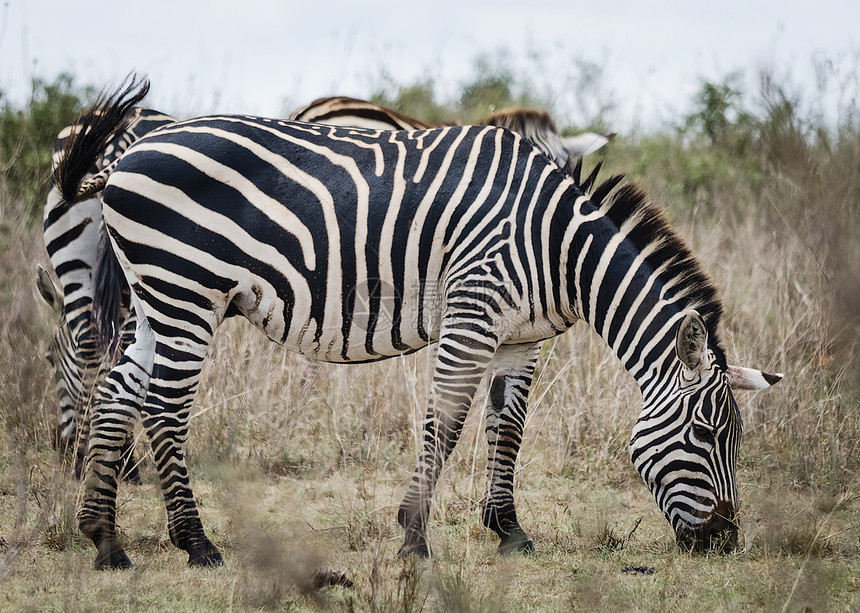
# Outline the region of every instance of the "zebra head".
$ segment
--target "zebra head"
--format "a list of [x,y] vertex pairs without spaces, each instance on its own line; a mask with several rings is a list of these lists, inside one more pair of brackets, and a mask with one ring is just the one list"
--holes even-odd
[[43,267],[37,265],[37,287],[42,298],[54,311],[58,321],[57,328],[52,338],[46,357],[54,370],[55,385],[58,401],[58,420],[53,442],[56,448],[69,448],[76,438],[76,417],[83,402],[83,370],[77,355],[72,333],[64,314],[63,293]]
[[736,545],[738,532],[737,520],[738,498],[736,479],[736,465],[742,430],[742,422],[733,389],[763,389],[779,381],[783,375],[770,375],[757,370],[731,366],[722,368],[708,344],[708,329],[697,311],[688,311],[676,329],[674,347],[664,374],[643,388],[644,408],[631,437],[631,459],[675,532],[678,544],[689,549],[730,551]]

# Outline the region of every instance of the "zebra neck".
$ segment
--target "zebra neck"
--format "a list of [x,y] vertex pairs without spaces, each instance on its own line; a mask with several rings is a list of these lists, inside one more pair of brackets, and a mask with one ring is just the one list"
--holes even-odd
[[589,202],[581,199],[565,234],[569,239],[566,267],[568,294],[567,298],[573,318],[586,320],[604,340],[639,384],[644,394],[655,382],[666,379],[674,363],[674,339],[675,329],[685,310],[690,307],[690,288],[684,286],[683,277],[674,276],[667,280],[664,273],[649,257],[659,245],[659,240],[641,250],[627,237],[634,224],[618,227]]

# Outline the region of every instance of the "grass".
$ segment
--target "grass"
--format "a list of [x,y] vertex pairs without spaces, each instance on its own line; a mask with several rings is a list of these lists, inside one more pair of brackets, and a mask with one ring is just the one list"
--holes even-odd
[[[58,552],[43,542],[30,543],[2,587],[2,598],[11,607],[35,610],[106,610],[111,609],[238,610],[279,609],[496,611],[503,610],[694,610],[776,608],[789,601],[792,611],[807,605],[857,606],[853,576],[857,573],[856,512],[850,504],[839,512],[821,516],[814,535],[805,517],[793,523],[791,515],[807,508],[804,493],[782,488],[777,522],[748,515],[765,511],[768,503],[753,496],[749,471],[741,473],[747,505],[744,549],[730,556],[693,556],[677,552],[668,529],[640,488],[620,489],[558,477],[545,477],[524,485],[520,496],[540,552],[533,556],[497,557],[495,539],[480,527],[476,513],[451,511],[452,504],[434,519],[431,533],[436,556],[432,562],[399,561],[395,556],[400,536],[393,519],[400,488],[396,474],[376,473],[371,491],[362,485],[360,470],[345,470],[311,481],[290,476],[269,480],[257,475],[226,475],[214,481],[198,477],[195,485],[204,519],[226,558],[226,567],[214,570],[186,569],[184,555],[166,542],[160,494],[153,486],[132,487],[122,507],[123,527],[137,569],[126,573],[92,571],[92,549],[77,542]],[[356,586],[309,592],[307,586],[314,569],[320,566],[345,571]],[[450,489],[469,486],[469,475],[452,476],[441,495],[450,501]],[[624,572],[629,567],[653,567],[652,575]],[[350,539],[357,532],[364,534],[360,543]]]
[[[628,170],[666,210],[720,286],[726,309],[722,339],[731,362],[787,373],[784,381],[766,393],[737,395],[746,426],[739,464],[742,533],[738,551],[726,556],[693,555],[676,550],[671,531],[627,458],[629,435],[640,405],[638,390],[599,338],[584,325],[545,345],[536,378],[516,480],[519,517],[538,547],[536,555],[499,558],[495,536],[479,524],[486,455],[481,410],[487,391],[481,391],[460,443],[445,470],[431,513],[432,561],[401,561],[395,556],[403,535],[394,517],[415,462],[428,368],[426,353],[360,366],[314,365],[273,345],[243,321],[229,321],[218,332],[195,405],[188,456],[204,525],[227,559],[221,570],[187,569],[184,554],[168,543],[163,504],[152,467],[143,459],[144,485],[120,487],[119,521],[136,569],[128,572],[92,571],[94,549],[79,535],[73,518],[81,487],[50,446],[55,401],[44,355],[55,322],[34,292],[35,263],[48,264],[38,224],[27,223],[28,207],[0,185],[0,370],[0,609],[31,611],[173,610],[496,611],[644,610],[855,610],[860,607],[857,581],[860,571],[860,424],[856,264],[860,259],[860,141],[854,131],[827,146],[791,131],[791,122],[756,139],[757,147],[734,158],[712,148],[682,147],[674,137],[615,141],[606,154],[611,170]],[[355,586],[311,589],[315,569],[343,571]]]

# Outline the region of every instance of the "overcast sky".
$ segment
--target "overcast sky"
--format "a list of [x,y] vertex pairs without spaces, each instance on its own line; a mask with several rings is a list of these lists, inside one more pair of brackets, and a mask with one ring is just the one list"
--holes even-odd
[[[321,96],[338,94],[367,97],[384,82],[385,75],[401,85],[431,77],[442,94],[451,96],[474,75],[478,56],[507,57],[514,72],[527,75],[537,90],[552,88],[558,121],[564,126],[584,120],[581,107],[609,99],[616,106],[608,120],[618,131],[671,118],[684,109],[703,78],[716,80],[739,68],[748,76],[747,87],[756,89],[755,75],[765,67],[791,72],[794,81],[812,91],[816,86],[813,61],[824,58],[834,61],[839,78],[850,79],[860,56],[860,2],[853,0],[782,1],[734,0],[702,2],[687,0],[640,2],[613,0],[532,2],[499,0],[490,3],[444,0],[417,3],[374,0],[325,2],[245,0],[107,2],[87,0],[0,0],[0,89],[15,103],[25,100],[32,75],[53,79],[61,70],[75,74],[77,82],[111,87],[132,69],[149,76],[153,87],[146,104],[182,116],[212,112],[237,112],[276,116]],[[577,61],[596,63],[603,68],[601,81],[576,97]],[[836,96],[839,88],[831,81],[829,95]]]

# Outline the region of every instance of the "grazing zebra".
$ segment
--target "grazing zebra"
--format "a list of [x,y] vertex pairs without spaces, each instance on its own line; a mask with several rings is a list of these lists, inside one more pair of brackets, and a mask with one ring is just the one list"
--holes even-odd
[[[44,236],[51,262],[59,277],[61,292],[52,282],[49,274],[40,270],[37,276],[38,287],[46,302],[56,308],[61,316],[61,324],[48,355],[56,370],[59,405],[55,443],[59,448],[75,450],[75,472],[79,477],[82,470],[89,422],[87,410],[96,386],[123,348],[123,344],[109,357],[95,350],[91,333],[93,284],[92,274],[99,254],[99,237],[101,218],[100,194],[70,208],[58,209],[49,204],[59,199],[54,188],[49,196],[44,225]],[[373,129],[416,129],[442,127],[419,120],[367,101],[346,97],[328,97],[319,99],[292,113],[290,119],[315,123]],[[570,156],[587,155],[609,141],[607,137],[589,133],[561,138],[549,113],[525,109],[498,111],[481,123],[508,128],[525,136],[562,166]],[[128,128],[110,142],[89,173],[94,175],[118,159],[130,144],[154,129],[177,120],[153,109],[135,108]],[[54,146],[53,159],[55,168],[62,158],[68,138],[78,127],[70,125],[60,133]],[[129,341],[135,326],[134,314],[122,326]],[[126,453],[132,480],[138,480],[131,454]],[[118,306],[124,314],[128,312],[128,296]]]
[[[133,143],[119,161],[81,188],[82,179],[105,144],[124,128],[123,116],[149,89],[133,82],[84,118],[53,176],[65,208],[104,187],[104,223],[118,262],[130,287],[138,322],[132,342],[98,389],[87,460],[86,491],[78,515],[80,529],[97,545],[97,567],[130,567],[116,533],[116,477],[122,444],[140,414],[151,443],[167,509],[170,540],[188,553],[191,565],[219,564],[222,556],[205,535],[192,494],[184,453],[190,412],[209,342],[225,315],[242,314],[274,341],[311,358],[334,362],[374,361],[413,351],[431,342],[438,342],[418,465],[397,516],[406,533],[401,554],[429,555],[426,531],[430,500],[443,463],[455,445],[478,384],[486,373],[491,376],[487,425],[489,486],[481,519],[500,536],[502,549],[525,550],[532,544],[516,519],[511,483],[539,346],[581,319],[594,326],[641,387],[644,405],[631,439],[631,458],[681,542],[704,548],[737,537],[735,468],[742,423],[732,390],[767,388],[782,376],[728,365],[717,336],[721,310],[715,288],[685,245],[640,191],[613,178],[597,186],[594,173],[583,181],[577,167],[562,171],[519,134],[491,126],[392,132],[348,129],[244,116],[203,117],[166,126]],[[115,266],[98,270],[110,288]],[[392,315],[383,326],[382,310]]]
[[[89,423],[87,415],[92,394],[105,369],[113,366],[110,357],[98,348],[92,325],[93,296],[96,290],[93,272],[101,253],[106,253],[101,243],[102,205],[100,198],[95,196],[72,207],[57,207],[60,197],[57,186],[53,185],[48,195],[44,220],[44,241],[60,286],[56,286],[46,271],[39,269],[37,283],[41,296],[60,314],[60,326],[54,337],[48,356],[57,373],[56,382],[59,403],[58,422],[54,438],[55,445],[60,448],[74,450],[76,455],[75,470],[79,476],[82,470]],[[120,157],[130,144],[152,129],[177,120],[156,110],[135,108],[129,117],[127,128],[107,144],[88,172],[89,178]],[[59,164],[69,139],[81,126],[73,125],[64,129],[57,138],[53,153],[54,169]],[[131,480],[138,480],[133,464],[129,468]],[[135,327],[132,320],[127,327],[126,334],[130,335]]]

